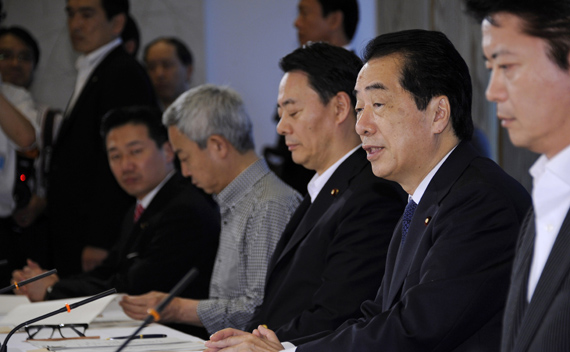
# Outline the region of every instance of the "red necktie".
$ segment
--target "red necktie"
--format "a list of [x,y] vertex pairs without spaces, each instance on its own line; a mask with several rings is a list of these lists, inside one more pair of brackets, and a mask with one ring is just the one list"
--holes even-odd
[[136,223],[139,219],[144,211],[144,208],[141,203],[137,203],[134,214],[134,222]]

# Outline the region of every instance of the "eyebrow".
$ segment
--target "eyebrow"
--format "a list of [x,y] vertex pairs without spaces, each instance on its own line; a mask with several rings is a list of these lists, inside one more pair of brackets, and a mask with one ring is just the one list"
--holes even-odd
[[[491,55],[491,59],[496,59],[498,56],[503,55],[513,55],[515,54],[511,51],[507,49],[501,49],[495,52]],[[489,61],[489,59],[484,55],[483,54],[483,58],[485,61]]]
[[[383,84],[379,82],[376,82],[372,84],[365,87],[364,90],[365,91],[378,90],[388,90],[388,88]],[[358,94],[358,90],[354,89],[353,94],[356,96]]]
[[277,103],[277,108],[281,108],[295,103],[295,100],[290,98],[286,100],[281,104]]

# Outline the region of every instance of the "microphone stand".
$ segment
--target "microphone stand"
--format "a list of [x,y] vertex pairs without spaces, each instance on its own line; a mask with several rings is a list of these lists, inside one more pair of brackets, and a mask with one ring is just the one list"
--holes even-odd
[[2,289],[0,289],[0,294],[4,293],[5,292],[11,291],[14,289],[18,289],[23,286],[30,283],[38,280],[51,275],[57,273],[57,269],[53,269],[51,270],[43,273],[31,278],[25,280],[20,282],[20,283],[15,282],[11,285]]
[[135,336],[137,336],[142,329],[154,321],[158,321],[160,318],[160,313],[162,312],[175,296],[177,296],[195,279],[198,274],[198,270],[196,268],[192,268],[177,284],[170,292],[168,296],[155,308],[148,311],[149,315],[143,322],[125,341],[115,352],[121,352]]
[[65,312],[69,312],[73,309],[104,297],[117,292],[116,289],[113,288],[78,302],[70,304],[66,304],[65,306],[61,308],[36,318],[31,319],[20,324],[10,331],[10,332],[6,337],[3,344],[0,348],[0,352],[7,352],[7,343],[11,336],[17,331],[24,326],[29,325],[57,314]]

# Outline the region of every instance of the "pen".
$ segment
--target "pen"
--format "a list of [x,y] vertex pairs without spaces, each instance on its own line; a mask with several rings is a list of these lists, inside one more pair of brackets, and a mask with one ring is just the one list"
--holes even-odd
[[[135,339],[140,339],[159,338],[164,338],[168,336],[165,334],[140,334],[142,335],[137,335],[132,338]],[[122,336],[118,337],[113,337],[107,339],[109,340],[113,340],[126,339],[130,337],[131,336]]]

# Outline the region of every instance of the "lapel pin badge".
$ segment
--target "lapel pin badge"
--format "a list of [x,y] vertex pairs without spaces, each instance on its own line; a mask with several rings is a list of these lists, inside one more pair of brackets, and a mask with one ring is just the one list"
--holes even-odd
[[425,226],[427,226],[431,220],[433,218],[430,216],[428,216],[424,221]]
[[334,187],[331,191],[331,195],[334,196],[335,196],[339,193],[339,189],[335,188]]

